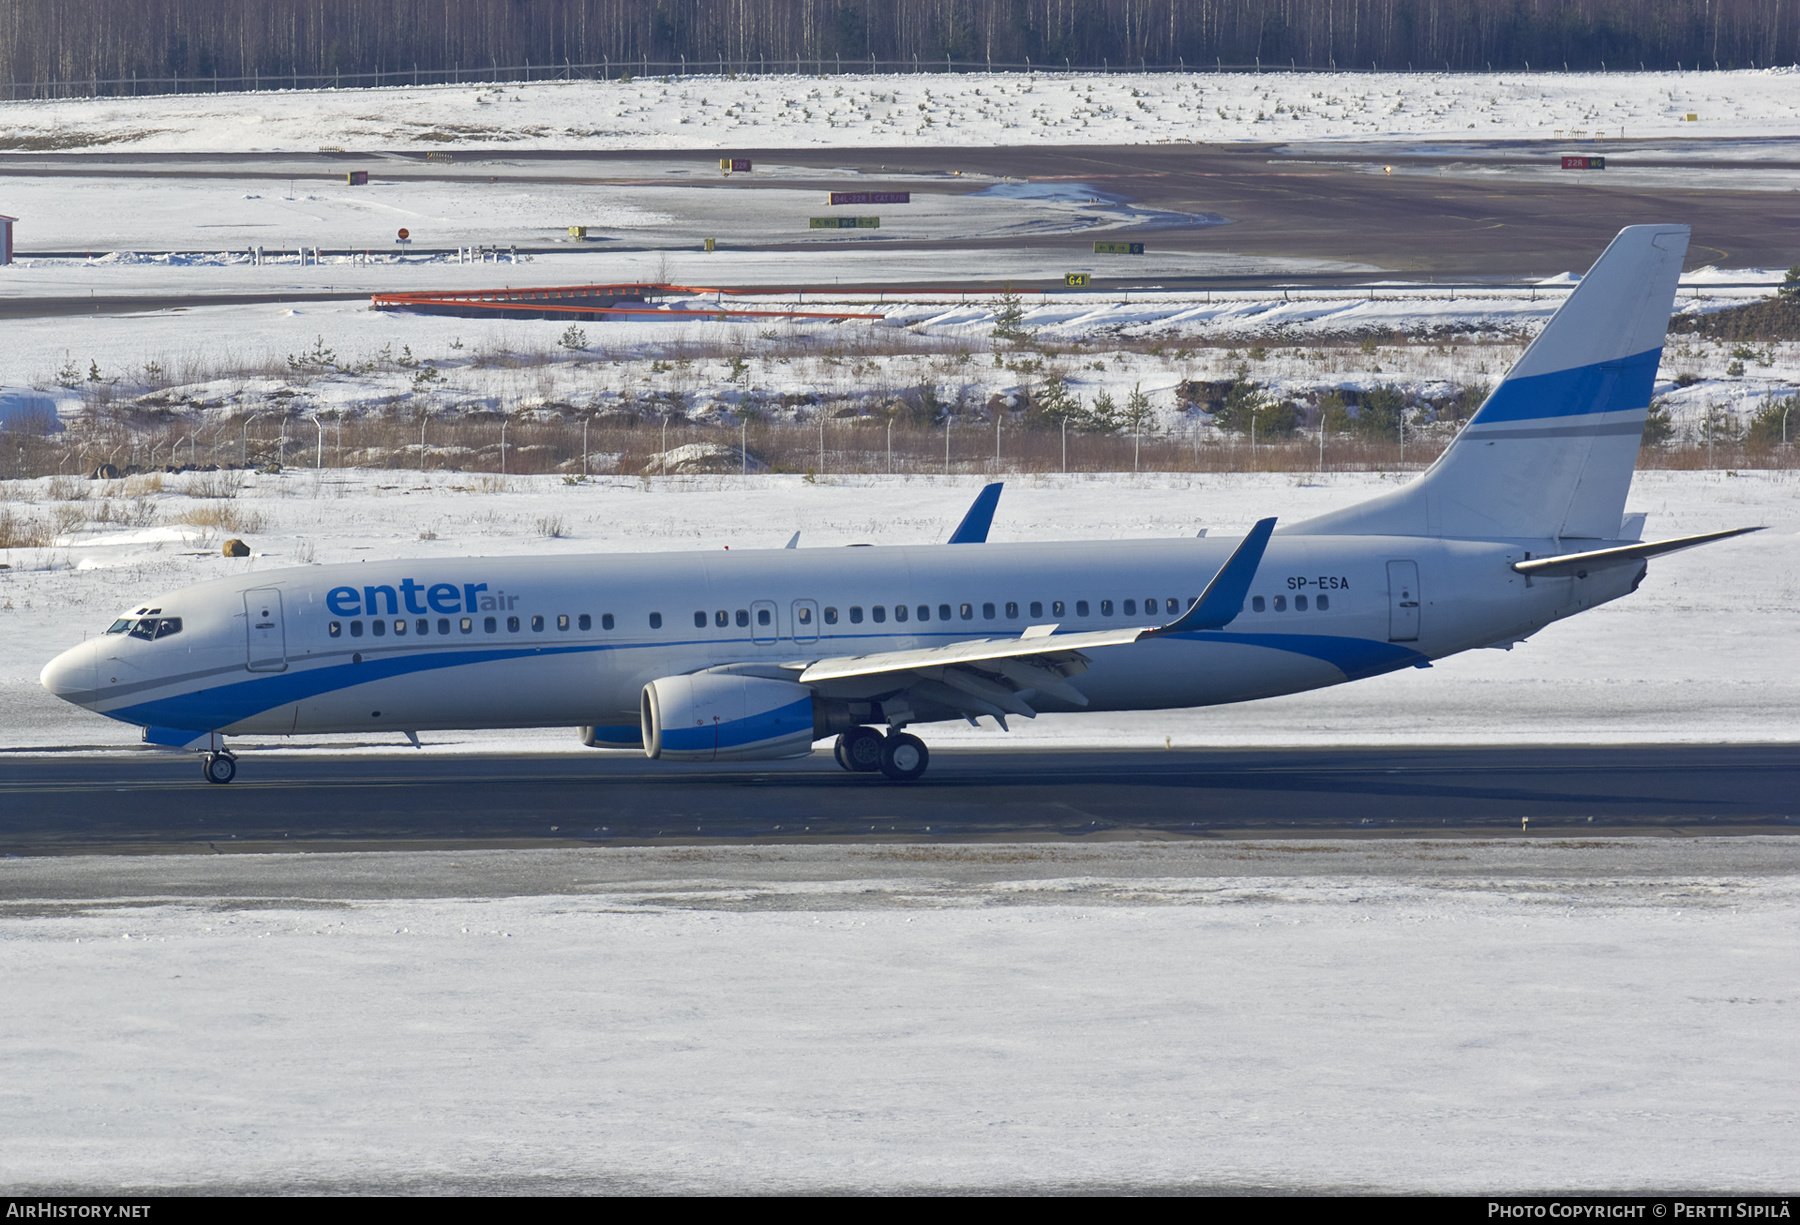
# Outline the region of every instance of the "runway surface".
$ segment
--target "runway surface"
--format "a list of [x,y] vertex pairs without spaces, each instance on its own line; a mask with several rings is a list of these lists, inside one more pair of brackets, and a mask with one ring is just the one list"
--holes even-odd
[[[509,191],[524,183],[677,187],[699,191],[826,190],[856,187],[961,195],[988,189],[994,175],[1041,185],[1081,185],[1147,211],[1144,223],[1107,234],[1144,240],[1158,251],[1346,261],[1386,269],[1390,275],[1455,280],[1542,277],[1584,267],[1624,224],[1680,221],[1694,226],[1688,266],[1785,267],[1800,236],[1800,195],[1770,189],[1763,177],[1788,172],[1788,162],[1759,160],[1754,147],[1722,139],[1688,159],[1670,159],[1667,142],[1607,142],[1606,156],[1630,181],[1594,173],[1550,174],[1565,142],[1502,142],[1408,149],[1389,146],[1189,145],[740,151],[770,172],[718,179],[715,154],[703,152],[498,151],[447,165],[379,159],[382,177],[418,182],[493,180]],[[5,154],[0,165],[8,175],[79,177],[102,189],[109,180],[206,177],[337,180],[351,155],[259,154]],[[257,296],[129,295],[97,303],[89,297],[0,299],[0,317],[10,318],[336,297],[291,292]],[[1091,232],[1068,235],[860,241],[857,250],[1000,250],[1062,248],[1092,264]],[[1096,289],[1221,288],[1245,285],[1246,277],[1141,276],[1124,256],[1094,269]],[[818,244],[743,242],[737,249],[828,255]],[[887,284],[887,290],[993,287],[949,274],[928,285]],[[799,262],[792,282],[755,286],[770,293],[813,288],[817,280]],[[1695,167],[1730,173],[1732,186],[1702,186]],[[533,250],[541,234],[494,237]],[[1018,289],[1062,288],[1024,278],[1011,282]],[[1332,285],[1383,278],[1331,276]],[[625,249],[608,242],[596,254]]]
[[624,754],[427,757],[242,754],[236,783],[207,785],[190,756],[21,757],[0,761],[0,853],[18,855],[137,851],[367,849],[891,840],[983,840],[1382,835],[1724,834],[1800,832],[1800,747],[1649,745],[1645,746],[1196,751],[943,751],[920,784],[904,785],[840,771],[823,752],[798,762],[679,766]]

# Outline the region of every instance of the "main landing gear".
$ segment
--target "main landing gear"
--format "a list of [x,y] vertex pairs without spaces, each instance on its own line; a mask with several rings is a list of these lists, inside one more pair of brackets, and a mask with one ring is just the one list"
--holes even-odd
[[913,781],[923,775],[929,762],[929,752],[922,739],[904,732],[894,731],[884,735],[872,728],[859,726],[840,735],[834,749],[834,756],[841,767],[852,772],[879,772],[893,781]]
[[201,755],[203,775],[210,784],[228,784],[235,778],[236,764],[234,754],[222,752],[207,752]]

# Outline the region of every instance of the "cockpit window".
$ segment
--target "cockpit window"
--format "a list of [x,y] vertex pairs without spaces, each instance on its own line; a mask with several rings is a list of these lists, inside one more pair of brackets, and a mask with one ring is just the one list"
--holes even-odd
[[111,633],[127,633],[132,637],[148,641],[169,637],[181,631],[182,623],[181,618],[165,617],[145,617],[141,618],[123,618],[116,621],[106,632]]

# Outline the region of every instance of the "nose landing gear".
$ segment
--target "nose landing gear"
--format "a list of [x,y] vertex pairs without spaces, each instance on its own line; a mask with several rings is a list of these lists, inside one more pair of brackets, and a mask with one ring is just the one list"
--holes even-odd
[[203,775],[208,782],[214,784],[228,784],[234,779],[236,771],[235,757],[227,752],[208,752],[201,755]]

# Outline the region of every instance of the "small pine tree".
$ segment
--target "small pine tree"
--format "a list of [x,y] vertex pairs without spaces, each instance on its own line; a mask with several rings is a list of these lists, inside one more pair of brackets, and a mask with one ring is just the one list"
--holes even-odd
[[1783,281],[1778,288],[1778,295],[1781,299],[1793,303],[1800,303],[1800,263],[1796,263],[1787,270]]
[[1666,399],[1659,398],[1652,401],[1648,408],[1647,416],[1641,439],[1642,446],[1663,446],[1674,438],[1675,432],[1669,407]]
[[996,313],[993,334],[994,338],[1012,341],[1021,341],[1029,339],[1029,333],[1022,327],[1025,313],[1020,295],[1008,283],[1001,294],[999,308]]
[[587,338],[585,332],[574,323],[570,323],[558,342],[561,347],[573,352],[583,351],[587,346]]

